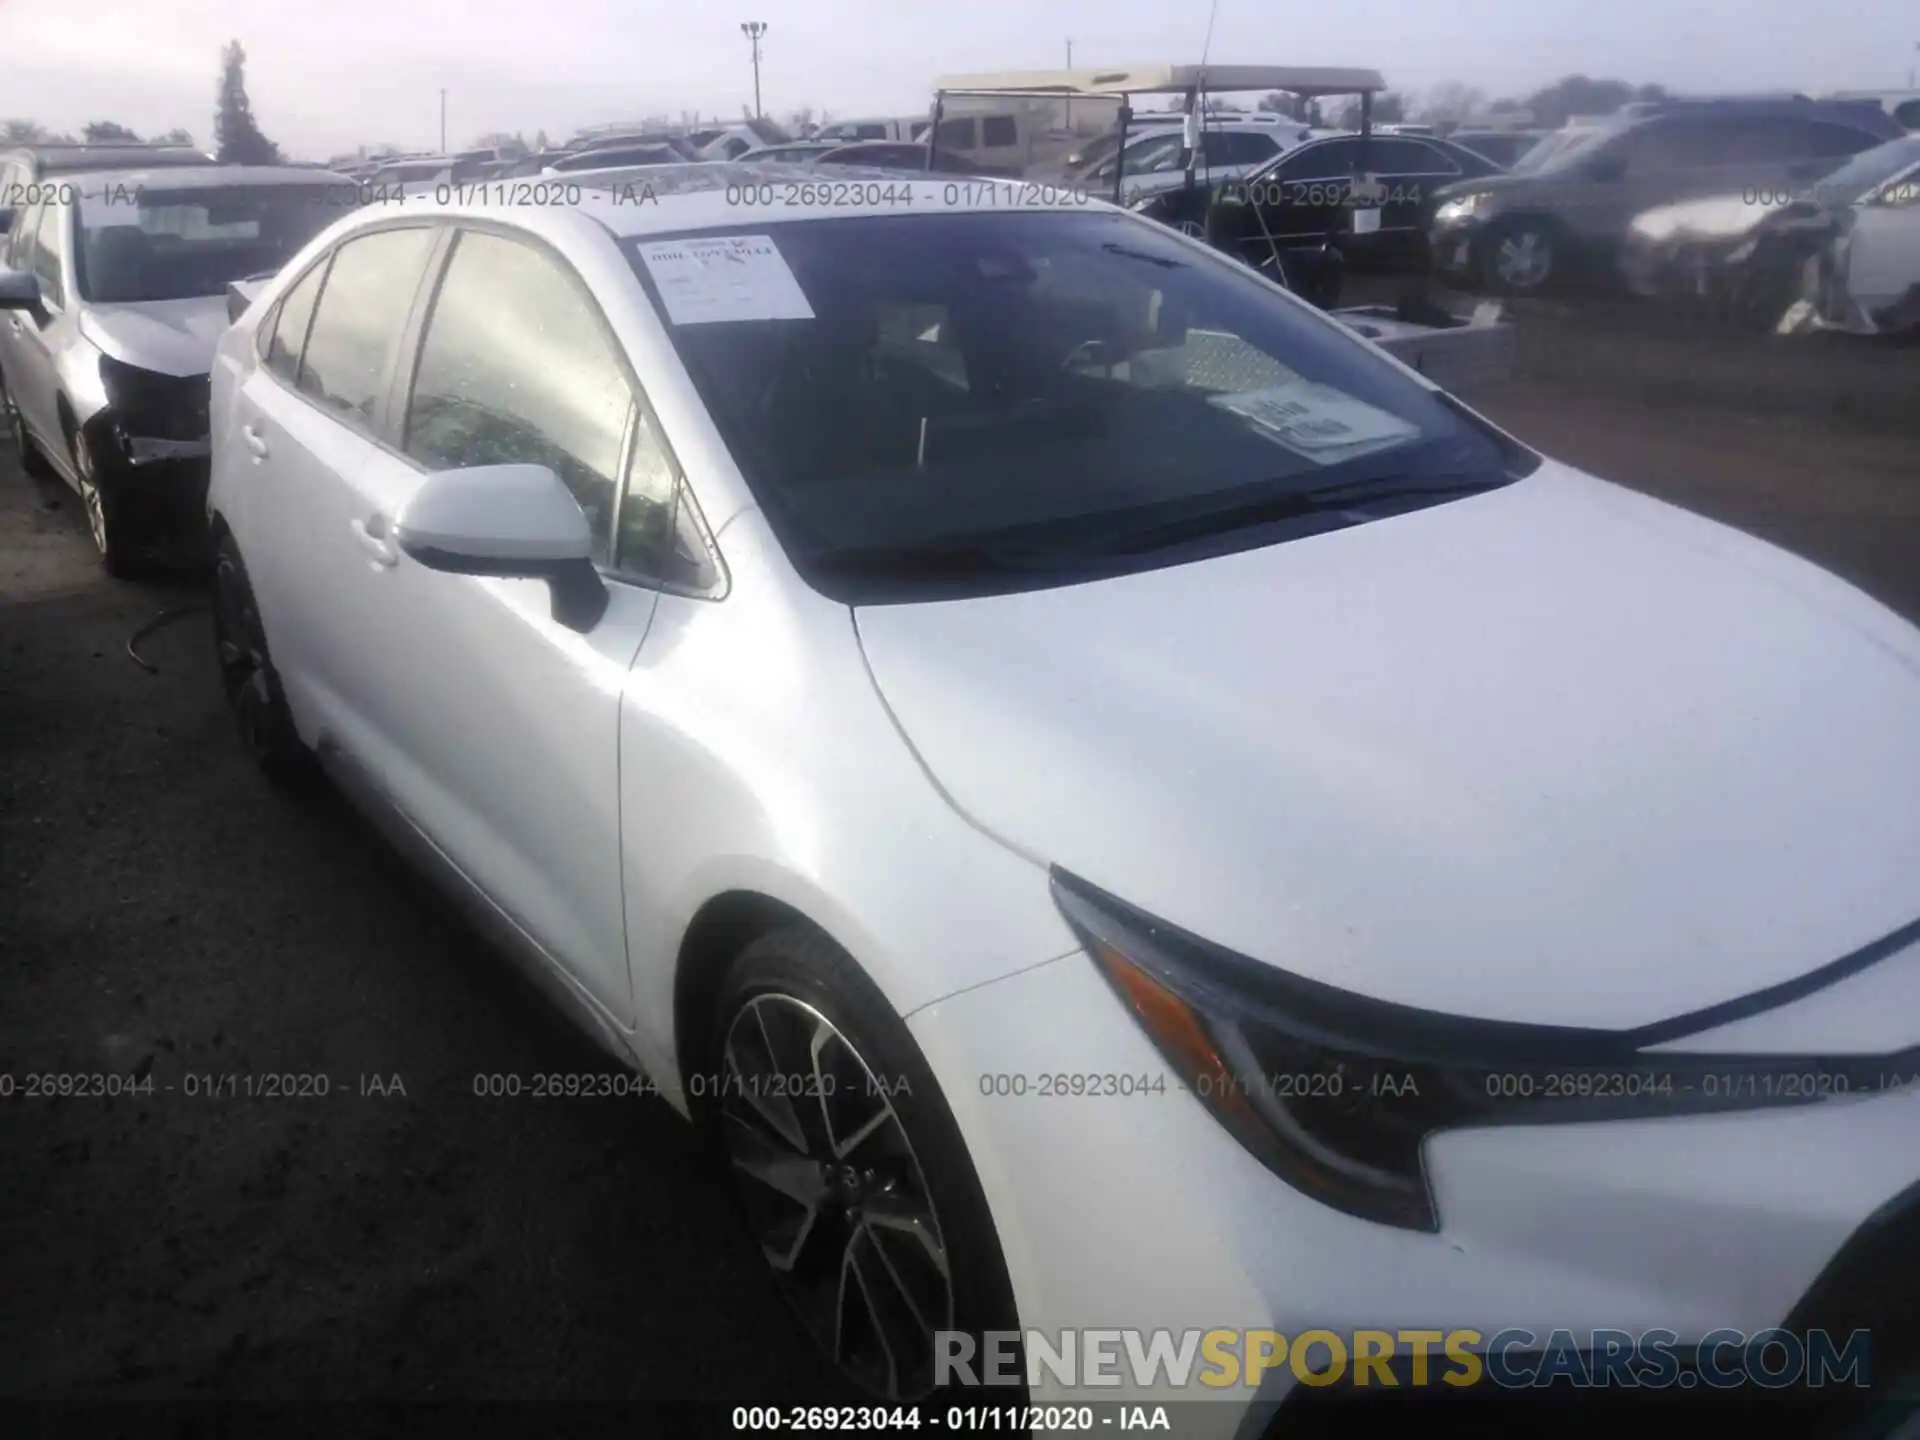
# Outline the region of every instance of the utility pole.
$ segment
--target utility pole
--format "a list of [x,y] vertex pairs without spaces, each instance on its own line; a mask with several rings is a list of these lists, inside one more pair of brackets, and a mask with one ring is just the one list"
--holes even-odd
[[[1071,100],[1070,94],[1065,100],[1064,107],[1063,128],[1068,131],[1072,131]],[[1069,38],[1065,41],[1066,65],[1068,70],[1072,70],[1072,59],[1073,41]]]
[[754,111],[756,119],[763,118],[761,102],[760,77],[760,41],[769,28],[765,22],[754,21],[741,23],[741,32],[750,39],[754,84]]
[[440,104],[440,154],[448,154],[447,147],[446,102],[447,91],[444,87],[439,90]]

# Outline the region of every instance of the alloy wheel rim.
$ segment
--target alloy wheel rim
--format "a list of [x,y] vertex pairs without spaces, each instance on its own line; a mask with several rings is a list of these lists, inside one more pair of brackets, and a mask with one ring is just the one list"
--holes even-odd
[[258,642],[252,612],[232,561],[223,559],[216,569],[213,613],[216,648],[223,689],[244,743],[257,754],[265,748],[270,700],[265,659]]
[[74,448],[79,493],[85,508],[89,530],[96,547],[103,556],[107,553],[109,546],[104,501],[95,479],[89,446],[84,435],[75,435]]
[[922,1171],[887,1089],[848,1039],[817,1009],[791,996],[766,992],[743,1003],[729,1025],[723,1052],[721,1123],[739,1191],[764,1256],[808,1332],[849,1378],[871,1393],[902,1402],[920,1398],[932,1389],[935,1332],[954,1326],[953,1287],[943,1233]]
[[1501,240],[1496,257],[1496,270],[1503,281],[1518,288],[1533,288],[1544,282],[1551,268],[1550,248],[1544,236],[1535,231],[1525,231]]

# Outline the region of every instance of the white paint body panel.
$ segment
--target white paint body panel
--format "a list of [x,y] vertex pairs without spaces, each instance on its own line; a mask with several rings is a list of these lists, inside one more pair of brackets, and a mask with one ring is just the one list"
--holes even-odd
[[[1920,1088],[1798,1109],[1559,1127],[1511,1127],[1445,1133],[1428,1142],[1428,1172],[1444,1230],[1437,1236],[1401,1231],[1349,1217],[1310,1200],[1265,1171],[1178,1083],[1083,954],[942,1002],[912,1017],[912,1030],[942,1079],[993,1206],[1024,1326],[1052,1334],[1071,1327],[1272,1328],[1291,1336],[1312,1328],[1473,1328],[1488,1337],[1502,1330],[1674,1329],[1684,1344],[1722,1326],[1754,1332],[1778,1325],[1864,1217],[1920,1179]],[[1166,1093],[1076,1098],[982,1096],[979,1075],[1166,1074]],[[1244,1390],[1221,1390],[1216,1416],[1183,1414],[1181,1434],[1234,1435],[1252,1397]],[[1101,1401],[1151,1395],[1125,1386],[1100,1393]],[[1043,1390],[1035,1400],[1089,1398]],[[1198,1387],[1159,1399],[1200,1399]]]
[[1796,978],[1920,916],[1920,651],[1911,628],[1821,573],[1725,528],[1554,466],[1504,490],[1270,548],[1111,581],[981,601],[862,610],[859,623],[879,684],[931,770],[966,813],[1014,845],[1219,944],[1350,991],[1436,1010],[1518,1021],[1627,1029]]

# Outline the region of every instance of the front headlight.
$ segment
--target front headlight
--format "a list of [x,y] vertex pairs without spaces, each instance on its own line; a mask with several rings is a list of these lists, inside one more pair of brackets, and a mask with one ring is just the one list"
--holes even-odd
[[1907,208],[1920,204],[1920,171],[1874,187],[1860,203],[1872,208]]
[[1451,198],[1441,203],[1435,210],[1435,221],[1448,222],[1469,218],[1487,207],[1492,197],[1487,191]]
[[209,376],[205,374],[185,376],[167,375],[130,365],[102,353],[99,358],[100,379],[119,429],[128,436],[188,442],[207,440],[209,432]]
[[1512,1124],[1557,1124],[1759,1108],[1827,1099],[1884,1087],[1889,1075],[1910,1074],[1920,1084],[1920,1047],[1897,1055],[1828,1057],[1683,1054],[1650,1049],[1725,1022],[1704,1016],[1675,1035],[1670,1024],[1623,1032],[1469,1019],[1356,996],[1233,953],[1146,915],[1057,869],[1052,880],[1055,901],[1097,965],[1188,1090],[1257,1158],[1302,1193],[1354,1216],[1411,1230],[1438,1232],[1440,1221],[1422,1161],[1426,1138],[1445,1129]]

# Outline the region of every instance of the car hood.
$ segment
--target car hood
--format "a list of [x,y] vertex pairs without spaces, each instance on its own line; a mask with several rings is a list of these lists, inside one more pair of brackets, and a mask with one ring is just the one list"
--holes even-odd
[[167,375],[186,376],[209,373],[216,342],[229,323],[224,292],[218,296],[129,304],[91,305],[82,312],[81,331],[101,351],[129,365]]
[[856,622],[877,687],[934,781],[972,822],[1043,864],[1056,865],[1179,927],[1291,972],[1364,995],[1445,1012],[1524,1022],[1624,1029],[1680,1015],[1806,975],[1920,917],[1920,631],[1834,577],[1740,533],[1555,464],[1500,490],[1234,556],[1020,595],[857,609]]
[[1734,241],[1756,233],[1808,229],[1831,229],[1837,213],[1843,209],[1785,195],[1751,197],[1752,192],[1696,198],[1650,209],[1636,217],[1629,228],[1628,243],[1640,246],[1666,246]]
[[1521,174],[1491,173],[1481,177],[1465,178],[1440,186],[1432,192],[1432,198],[1439,201],[1477,193],[1503,193],[1518,190],[1552,178],[1552,172],[1533,171]]

